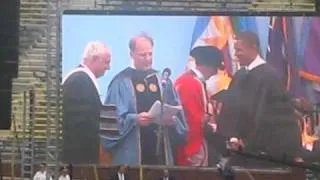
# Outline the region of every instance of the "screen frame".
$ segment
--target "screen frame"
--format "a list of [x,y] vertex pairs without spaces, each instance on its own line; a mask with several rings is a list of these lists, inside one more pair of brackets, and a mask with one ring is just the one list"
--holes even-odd
[[67,9],[62,11],[62,15],[124,15],[147,16],[158,16],[156,15],[163,16],[308,16],[312,17],[316,16],[320,16],[320,12],[312,11],[294,11],[290,12],[290,11],[285,12],[277,11],[260,11],[262,12],[250,11],[245,12],[243,11],[234,12],[224,11],[193,11],[189,10],[179,11],[168,11],[170,10],[161,11],[157,10],[153,11],[123,10],[81,10],[71,9]]
[[[153,11],[127,10],[86,10],[70,9],[66,9],[61,12],[59,19],[58,26],[57,30],[59,31],[57,36],[58,44],[59,45],[57,50],[60,54],[57,60],[59,65],[60,71],[59,77],[61,82],[62,78],[62,21],[63,15],[92,15],[96,16],[99,15],[103,16],[107,15],[122,16],[120,15],[127,16],[280,16],[285,17],[289,16],[310,17],[320,17],[320,12],[313,11],[304,11],[292,12],[288,11],[284,12],[278,11],[264,11],[260,12],[250,11],[240,11],[236,12],[222,11],[197,11],[185,10],[181,11],[157,10]],[[301,163],[296,164],[291,166],[284,162],[278,164],[284,167],[280,169],[276,168],[264,168],[262,169],[258,168],[248,169],[240,167],[233,168],[238,172],[260,172],[280,174],[287,173],[291,173],[295,171],[297,167],[300,168],[307,169],[308,166],[311,170],[315,168],[312,163],[307,162]],[[135,168],[162,169],[171,168],[169,169],[189,170],[212,171],[217,171],[218,167],[203,167],[181,166],[173,165],[175,166],[155,165],[138,165],[136,166],[129,166]],[[105,167],[112,167],[118,165],[110,164],[105,165],[97,163],[96,166]],[[62,111],[63,114],[63,108]]]

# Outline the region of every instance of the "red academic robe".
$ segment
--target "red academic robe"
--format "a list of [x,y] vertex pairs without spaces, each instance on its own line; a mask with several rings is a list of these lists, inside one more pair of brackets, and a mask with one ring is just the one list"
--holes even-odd
[[176,163],[179,165],[184,165],[186,166],[191,165],[191,162],[187,159],[199,152],[204,142],[204,131],[202,123],[204,118],[206,104],[205,93],[203,83],[199,79],[192,71],[188,71],[180,76],[175,83],[175,87],[180,97],[181,103],[183,107],[187,123],[189,128],[189,132],[187,138],[187,142],[185,145],[177,147],[176,156]]

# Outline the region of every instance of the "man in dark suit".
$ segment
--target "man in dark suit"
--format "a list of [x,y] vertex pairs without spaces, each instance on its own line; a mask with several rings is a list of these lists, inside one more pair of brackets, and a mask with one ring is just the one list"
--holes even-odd
[[108,47],[101,42],[94,41],[89,43],[88,44],[84,51],[83,59],[80,65],[64,77],[62,84],[63,86],[63,153],[63,161],[74,164],[80,164],[99,163],[99,122],[101,102],[98,90],[97,78],[103,76],[105,71],[109,69],[109,65],[111,60],[111,53]]
[[110,179],[111,180],[129,180],[129,176],[127,174],[128,166],[126,165],[120,165],[118,168],[118,169],[117,173],[113,175]]
[[158,180],[175,180],[175,178],[174,177],[169,175],[169,172],[166,168],[163,172],[163,176]]

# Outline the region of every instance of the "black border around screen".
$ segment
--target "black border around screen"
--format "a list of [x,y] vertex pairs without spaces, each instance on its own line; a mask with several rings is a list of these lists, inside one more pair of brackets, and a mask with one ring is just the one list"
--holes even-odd
[[[203,11],[181,10],[177,11],[163,10],[147,10],[149,11],[141,10],[100,10],[102,9],[91,10],[67,9],[62,11],[59,22],[58,26],[59,32],[59,37],[58,41],[60,50],[60,55],[58,61],[60,68],[60,82],[62,79],[62,28],[62,19],[63,15],[100,15],[135,16],[281,16],[314,17],[320,17],[320,12],[314,11],[283,11],[285,12],[277,11],[261,11],[259,12],[250,10],[244,11]],[[241,167],[235,168],[237,172],[242,172],[246,173],[251,172],[257,172],[260,174],[261,172],[268,173],[282,174],[296,171],[295,168],[312,169],[317,169],[320,173],[320,168],[316,167],[311,163],[306,162],[304,163],[300,163],[293,166],[290,165],[285,163],[279,163],[283,166],[289,168],[277,169],[265,168],[261,169],[257,168],[249,169],[243,168]],[[166,169],[168,168],[174,170],[197,170],[205,172],[212,171],[212,170],[216,171],[218,167],[203,167],[181,166],[173,165],[175,166],[155,165],[139,165],[135,166],[129,166],[134,168],[155,169]],[[112,164],[97,164],[97,166],[104,167],[118,167],[118,165]],[[63,108],[62,111],[63,114]]]

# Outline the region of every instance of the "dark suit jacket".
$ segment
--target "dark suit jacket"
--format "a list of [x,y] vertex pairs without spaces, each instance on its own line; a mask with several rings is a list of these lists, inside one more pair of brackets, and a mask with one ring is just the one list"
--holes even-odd
[[99,157],[99,122],[101,103],[98,92],[94,84],[88,75],[83,72],[76,72],[67,79],[63,85],[63,153],[63,161],[74,164],[93,163],[98,163]]
[[314,144],[314,148],[311,152],[303,148],[302,151],[302,156],[306,162],[320,162],[320,142],[318,141],[317,140]]
[[[119,178],[118,173],[116,173],[108,180],[119,180]],[[125,180],[130,180],[130,179],[128,175],[129,174],[125,174],[124,176]]]

